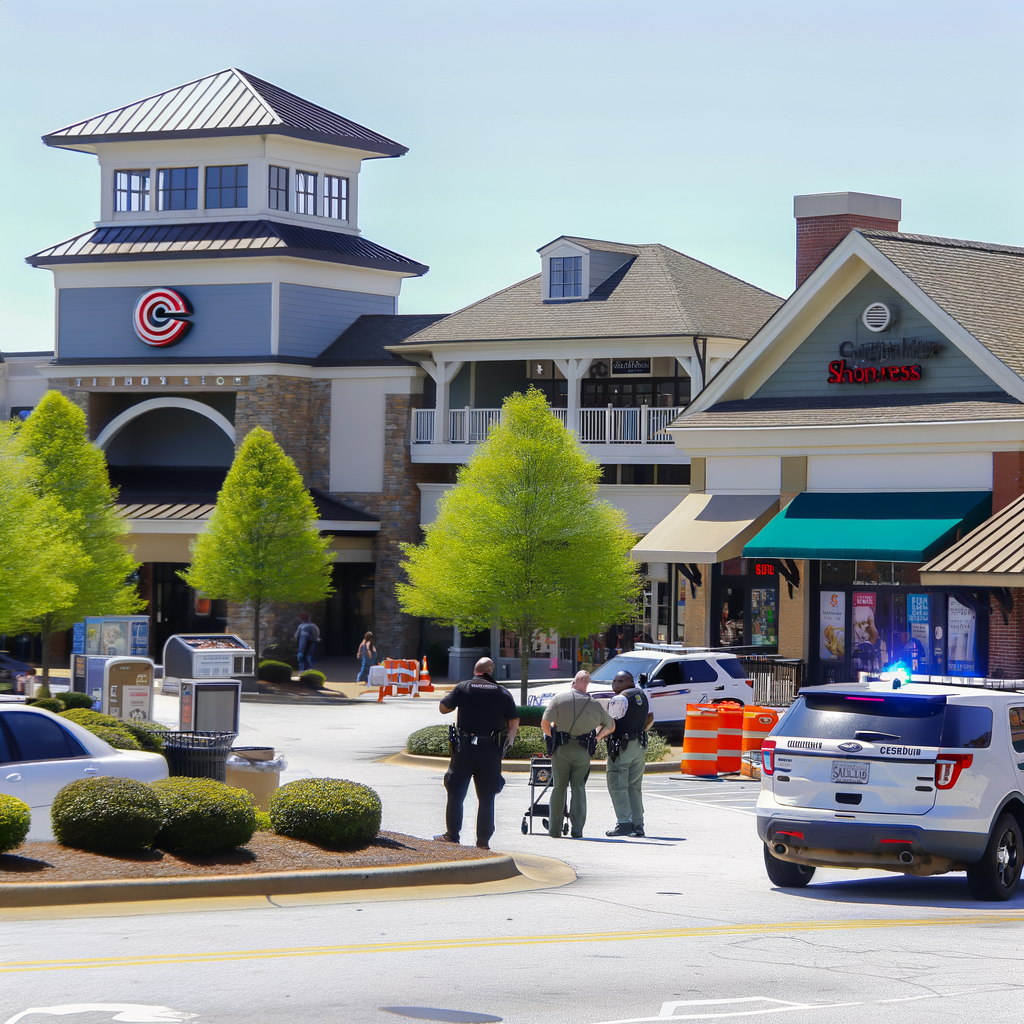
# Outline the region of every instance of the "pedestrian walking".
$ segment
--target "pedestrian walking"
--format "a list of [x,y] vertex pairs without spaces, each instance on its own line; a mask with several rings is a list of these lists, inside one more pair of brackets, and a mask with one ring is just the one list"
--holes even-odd
[[368,682],[369,668],[377,663],[377,654],[372,632],[367,631],[357,650],[357,656],[361,661],[361,666],[357,678],[357,682]]
[[472,679],[459,682],[439,704],[441,715],[458,710],[457,724],[450,727],[452,757],[443,781],[447,791],[446,832],[436,839],[459,844],[463,818],[463,806],[471,779],[475,786],[478,802],[476,846],[489,850],[489,841],[494,831],[494,800],[504,783],[501,773],[501,762],[504,752],[513,744],[519,725],[518,711],[511,693],[493,679],[493,662],[488,657],[477,661]]
[[297,654],[298,668],[300,673],[312,668],[313,662],[312,658],[316,645],[320,638],[320,633],[318,627],[310,621],[308,613],[302,612],[299,617],[300,621],[293,638],[297,644]]
[[572,838],[581,838],[587,815],[586,784],[590,771],[590,762],[598,741],[613,732],[615,723],[601,704],[586,694],[590,679],[589,672],[581,671],[576,674],[570,691],[556,695],[544,710],[541,724],[552,761],[552,786],[549,804],[549,836],[560,839],[567,789],[571,787],[570,822]]
[[606,783],[617,821],[614,828],[606,832],[607,836],[645,837],[642,786],[648,737],[647,732],[653,722],[648,696],[643,689],[635,687],[632,673],[620,670],[612,681],[616,696],[609,702],[608,712],[615,721],[615,731],[607,739],[608,755],[606,770]]

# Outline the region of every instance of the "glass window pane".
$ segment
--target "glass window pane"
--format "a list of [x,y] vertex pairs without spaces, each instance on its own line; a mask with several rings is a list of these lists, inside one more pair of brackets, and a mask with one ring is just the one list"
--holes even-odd
[[27,761],[59,759],[83,755],[86,751],[56,722],[40,714],[24,713],[11,713],[6,718],[6,722],[11,731],[20,753],[20,758]]

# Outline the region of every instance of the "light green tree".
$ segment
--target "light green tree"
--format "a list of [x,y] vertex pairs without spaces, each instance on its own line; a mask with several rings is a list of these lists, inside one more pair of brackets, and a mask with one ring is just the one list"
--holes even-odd
[[79,558],[68,558],[60,574],[74,589],[64,604],[34,617],[28,627],[41,634],[43,680],[48,683],[52,634],[66,629],[86,616],[129,614],[144,607],[132,576],[139,564],[119,539],[128,533],[128,525],[115,510],[116,492],[110,485],[104,453],[87,439],[85,413],[57,391],[48,391],[18,432],[18,448],[35,465],[34,485],[39,496],[55,503],[53,523],[62,542],[79,551]]
[[33,621],[73,601],[78,588],[66,572],[67,568],[80,562],[81,554],[76,544],[61,536],[58,526],[62,510],[52,495],[40,497],[33,486],[34,464],[19,449],[15,423],[0,423],[0,634],[13,633],[32,627]]
[[436,520],[426,528],[423,544],[403,546],[408,583],[397,585],[399,601],[405,612],[455,626],[466,632],[489,627],[496,621],[514,633],[520,644],[521,703],[526,704],[530,653],[539,633],[556,632],[564,636],[592,633],[633,617],[640,588],[638,568],[628,555],[637,538],[627,527],[623,512],[596,498],[600,467],[547,406],[544,394],[533,388],[526,394],[514,394],[504,402],[501,421],[458,474],[458,483],[440,498]]
[[193,541],[191,567],[179,574],[192,587],[210,597],[252,604],[254,649],[260,651],[260,614],[269,602],[318,601],[330,593],[333,555],[329,550],[330,539],[319,534],[316,509],[293,460],[284,453],[270,432],[257,426],[244,438],[228,473],[206,530]]

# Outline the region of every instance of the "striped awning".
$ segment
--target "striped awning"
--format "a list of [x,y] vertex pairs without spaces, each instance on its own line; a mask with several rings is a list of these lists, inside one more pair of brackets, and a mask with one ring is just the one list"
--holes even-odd
[[938,585],[1024,587],[1024,495],[981,524],[949,548],[923,565],[920,570],[922,585]]

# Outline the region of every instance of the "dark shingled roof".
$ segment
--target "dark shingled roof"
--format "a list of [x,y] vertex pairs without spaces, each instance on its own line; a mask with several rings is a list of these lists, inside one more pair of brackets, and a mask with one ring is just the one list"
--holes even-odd
[[34,266],[71,263],[136,261],[150,259],[201,258],[282,255],[399,272],[418,276],[427,272],[428,267],[357,235],[261,220],[180,224],[129,225],[94,229],[26,257],[26,262]]
[[897,424],[950,421],[1024,420],[1024,403],[1002,392],[920,394],[897,392],[835,396],[787,397],[765,397],[721,402],[702,412],[683,413],[671,425],[673,429],[836,426],[840,425]]
[[913,234],[865,230],[860,233],[966,330],[1018,375],[1024,376],[1024,248],[1018,247]]
[[544,303],[538,274],[462,309],[409,339],[408,345],[420,348],[435,343],[467,341],[686,336],[695,335],[749,340],[783,302],[781,298],[660,244],[630,245],[566,236],[563,237],[591,249],[620,253],[634,257],[584,301]]
[[407,360],[386,350],[385,346],[400,344],[413,334],[443,319],[448,314],[392,315],[367,315],[361,316],[321,353],[312,365],[319,366],[400,365],[412,365]]
[[230,68],[43,135],[43,141],[49,146],[73,148],[104,141],[133,141],[261,134],[272,134],[311,139],[382,156],[402,156],[407,147],[320,106],[243,71]]

